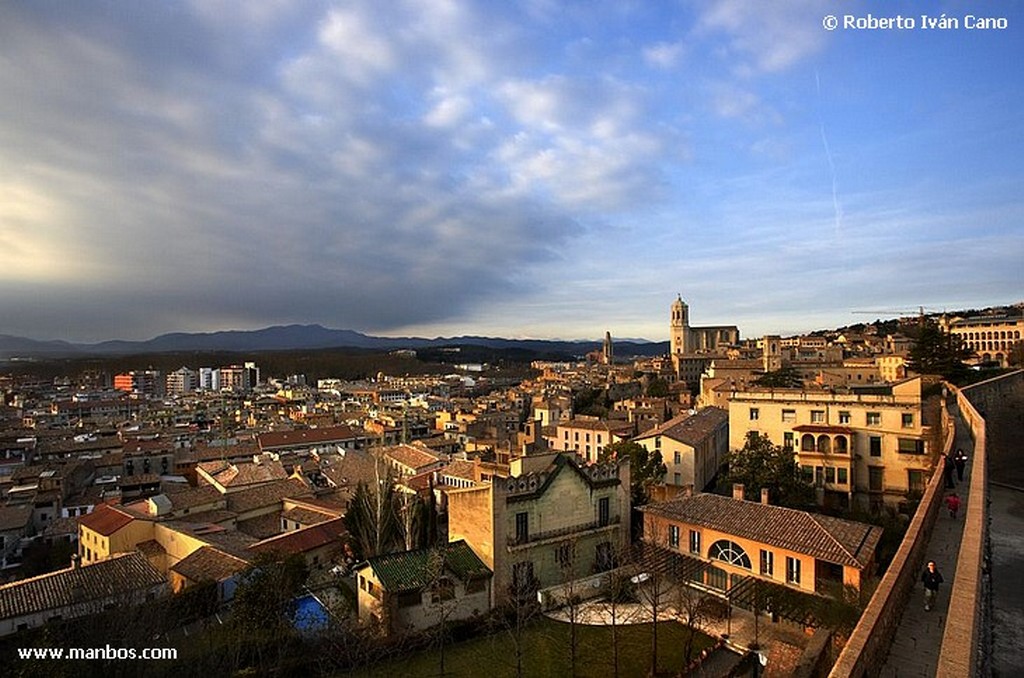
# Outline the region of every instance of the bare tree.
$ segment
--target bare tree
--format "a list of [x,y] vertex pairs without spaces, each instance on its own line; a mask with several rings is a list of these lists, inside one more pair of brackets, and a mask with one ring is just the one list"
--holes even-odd
[[577,537],[573,535],[556,546],[555,556],[559,566],[561,577],[561,593],[564,599],[564,608],[569,626],[569,636],[568,649],[571,678],[576,678],[578,652],[579,648],[578,625],[581,606],[577,567],[578,562],[577,545]]
[[532,561],[525,560],[509,564],[510,582],[504,604],[495,612],[494,622],[501,630],[501,636],[508,639],[512,647],[512,667],[516,678],[525,677],[524,658],[526,654],[526,629],[540,614],[540,607],[537,597],[539,583],[533,572]]
[[697,635],[705,624],[718,616],[721,602],[706,592],[687,585],[681,582],[676,588],[676,596],[675,603],[677,616],[684,626],[686,631],[684,645],[684,662],[688,662],[692,658]]
[[618,627],[621,623],[622,604],[628,600],[632,600],[630,579],[636,571],[632,564],[631,551],[628,546],[618,550],[614,557],[614,567],[605,573],[604,590],[604,600],[600,605],[609,616],[610,624],[612,659],[612,674],[614,678],[618,678],[620,671],[620,662],[619,653],[620,647]]

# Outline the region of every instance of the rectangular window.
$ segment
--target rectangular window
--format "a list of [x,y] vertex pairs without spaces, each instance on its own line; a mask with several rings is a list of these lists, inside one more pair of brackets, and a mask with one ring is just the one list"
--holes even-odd
[[598,520],[599,526],[607,526],[610,522],[610,499],[607,497],[601,497],[598,502]]
[[516,543],[526,543],[529,539],[529,526],[528,513],[524,512],[516,513],[515,525],[516,533]]
[[881,492],[883,489],[884,471],[884,467],[869,467],[869,491],[876,492]]
[[571,542],[566,542],[558,545],[555,549],[555,559],[557,564],[562,568],[567,568],[573,566],[574,556],[574,550]]
[[590,441],[590,433],[586,433],[585,436],[585,441],[588,442]]
[[679,465],[681,462],[681,452],[679,451],[675,451],[674,454],[674,464]]
[[902,428],[912,428],[914,424],[913,423],[913,413],[904,413],[901,417]]
[[898,441],[898,452],[902,454],[911,454],[920,455],[925,453],[924,444],[923,440],[899,438]]
[[813,467],[809,465],[801,465],[801,472],[804,482],[811,482],[813,478]]
[[760,553],[760,573],[763,575],[772,576],[774,567],[774,556],[773,552],[761,548]]
[[661,439],[658,435],[655,439],[655,447],[656,449],[660,449],[661,445]]
[[869,426],[881,426],[881,414],[877,412],[867,412],[866,415],[866,424]]
[[834,467],[825,467],[825,482],[829,484],[834,484],[836,480]]
[[788,432],[784,432],[783,445],[784,450],[792,450],[794,447],[794,436],[793,432],[786,431]]
[[801,577],[801,561],[788,555],[786,558],[786,582],[792,584],[799,584]]
[[824,479],[824,468],[821,466],[815,466],[815,485],[819,486],[823,485]]
[[846,468],[837,468],[837,480],[838,484],[843,485],[848,484],[848,472]]
[[821,424],[825,423],[825,410],[812,410],[810,414],[811,418],[811,423]]
[[673,476],[674,476],[673,480],[675,485],[678,486],[682,484],[682,480],[681,473],[674,473]]
[[880,457],[882,453],[882,439],[878,436],[871,436],[869,439],[869,453],[871,457]]
[[795,410],[791,409],[783,409],[781,412],[781,417],[783,422],[796,422],[796,414]]
[[699,531],[694,530],[690,530],[689,533],[690,552],[699,555],[701,552],[701,535]]
[[674,525],[670,525],[668,529],[668,538],[670,547],[678,549],[679,545],[680,532],[679,527]]
[[838,414],[838,418],[839,424],[850,424],[851,420],[851,416],[849,411],[840,411]]
[[749,410],[749,418],[751,421],[755,421],[759,419],[759,408],[751,407]]
[[925,472],[921,470],[908,469],[908,487],[909,491],[917,493],[923,493],[925,488]]

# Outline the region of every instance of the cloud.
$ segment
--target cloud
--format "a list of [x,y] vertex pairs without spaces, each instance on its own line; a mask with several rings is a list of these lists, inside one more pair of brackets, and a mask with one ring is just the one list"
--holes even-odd
[[696,4],[699,15],[695,33],[700,36],[724,35],[726,39],[724,57],[737,73],[748,74],[782,71],[792,67],[801,60],[823,48],[828,34],[821,28],[821,18],[828,13],[829,4],[823,0],[792,0],[767,4],[756,0],[715,0]]
[[644,60],[651,66],[662,69],[671,69],[678,65],[684,50],[682,42],[660,42],[643,49],[643,54]]

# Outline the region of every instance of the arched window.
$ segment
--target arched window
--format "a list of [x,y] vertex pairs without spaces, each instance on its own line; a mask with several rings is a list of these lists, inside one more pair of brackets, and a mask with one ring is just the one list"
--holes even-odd
[[815,450],[815,440],[813,435],[809,434],[804,434],[801,438],[801,451],[805,451],[812,452]]
[[831,452],[831,442],[830,438],[826,435],[822,435],[818,437],[817,446],[817,452],[827,454]]
[[709,557],[739,567],[746,569],[751,569],[751,563],[750,559],[743,549],[736,543],[726,540],[719,540],[711,545],[709,552]]
[[835,440],[835,449],[837,454],[846,454],[848,449],[847,440],[845,436],[837,436]]

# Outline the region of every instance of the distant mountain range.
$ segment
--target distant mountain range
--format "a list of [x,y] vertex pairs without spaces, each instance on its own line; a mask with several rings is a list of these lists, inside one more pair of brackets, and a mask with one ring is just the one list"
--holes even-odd
[[[309,350],[337,348],[355,348],[384,350],[417,349],[447,346],[468,345],[499,349],[519,349],[566,355],[580,355],[600,347],[601,341],[520,340],[474,336],[440,337],[431,339],[411,337],[393,338],[369,336],[355,331],[330,329],[317,325],[286,325],[248,331],[221,331],[209,333],[169,333],[144,341],[114,340],[91,344],[83,344],[60,341],[42,341],[0,334],[0,359],[80,357],[92,355],[106,356],[184,352],[225,352],[254,353],[270,351]],[[650,342],[641,340],[615,342],[616,353],[622,355],[657,355],[668,352],[668,342]]]

